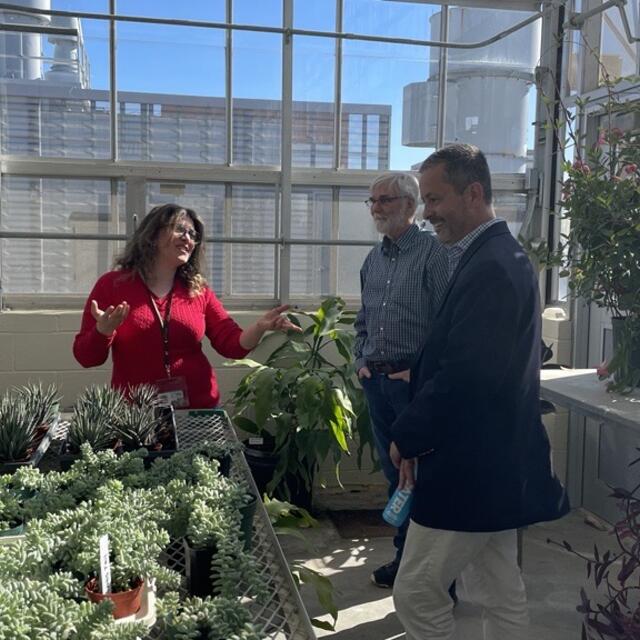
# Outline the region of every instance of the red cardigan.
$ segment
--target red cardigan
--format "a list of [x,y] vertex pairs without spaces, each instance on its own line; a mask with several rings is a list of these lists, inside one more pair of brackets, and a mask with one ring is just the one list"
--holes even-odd
[[[163,347],[160,326],[151,304],[151,293],[138,274],[125,271],[113,271],[105,274],[97,281],[85,305],[80,332],[75,337],[73,349],[74,356],[83,367],[99,366],[105,362],[111,349],[113,365],[111,385],[122,389],[131,384],[151,383],[166,377],[163,361]],[[178,277],[174,286],[169,327],[169,349],[171,376],[185,376],[190,406],[194,408],[211,408],[217,406],[220,397],[215,373],[203,351],[201,342],[206,334],[216,352],[228,358],[243,358],[249,351],[240,346],[239,339],[242,330],[228,314],[213,292],[207,287],[197,296],[191,298],[184,283]],[[91,302],[94,298],[101,309],[127,301],[131,310],[125,321],[110,338],[96,331],[96,323],[91,314]],[[164,318],[166,298],[160,299],[153,296],[161,314]]]

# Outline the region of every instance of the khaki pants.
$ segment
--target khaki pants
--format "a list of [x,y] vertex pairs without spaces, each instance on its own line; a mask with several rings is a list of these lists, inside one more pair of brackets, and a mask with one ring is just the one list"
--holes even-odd
[[455,626],[453,615],[453,605],[447,590],[453,580],[458,580],[463,588],[483,609],[483,640],[524,640],[528,621],[528,615],[525,590],[517,560],[516,530],[487,533],[457,532],[427,528],[411,521],[403,554],[393,591],[394,602],[397,614],[406,632],[406,640],[449,640],[454,638]]

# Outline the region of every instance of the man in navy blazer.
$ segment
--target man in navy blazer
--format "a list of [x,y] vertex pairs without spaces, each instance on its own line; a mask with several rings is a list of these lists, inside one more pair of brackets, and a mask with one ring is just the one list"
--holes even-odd
[[505,221],[496,218],[492,205],[491,177],[484,154],[472,145],[456,144],[442,148],[425,160],[420,171],[420,190],[427,218],[449,253],[449,285],[420,355],[410,368],[411,402],[392,425],[391,457],[400,469],[400,486],[413,484],[415,465],[417,469],[411,519],[405,548],[394,589],[394,603],[408,640],[442,640],[454,637],[454,618],[447,588],[457,578],[482,601],[485,640],[519,640],[528,624],[525,589],[517,562],[516,529],[525,525],[561,518],[569,509],[566,493],[551,470],[550,447],[539,411],[539,387],[541,315],[536,275],[520,244],[511,235]]

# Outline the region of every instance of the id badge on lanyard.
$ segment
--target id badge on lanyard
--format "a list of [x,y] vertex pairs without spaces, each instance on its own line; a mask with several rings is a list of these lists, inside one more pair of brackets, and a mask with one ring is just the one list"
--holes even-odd
[[156,381],[154,385],[158,390],[158,395],[163,404],[169,404],[176,408],[183,408],[189,406],[188,392],[185,376],[172,376],[171,372],[169,348],[169,325],[173,293],[173,289],[169,294],[165,311],[164,318],[161,316],[153,296],[150,295],[151,304],[160,326],[163,348],[163,362],[166,374],[166,377]]

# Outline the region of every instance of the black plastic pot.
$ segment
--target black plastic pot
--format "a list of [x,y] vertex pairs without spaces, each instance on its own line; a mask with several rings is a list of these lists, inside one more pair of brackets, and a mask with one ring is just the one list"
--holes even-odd
[[[273,477],[280,456],[272,451],[275,447],[275,440],[271,435],[266,435],[261,442],[257,442],[257,438],[252,438],[243,442],[245,446],[244,452],[245,458],[254,478],[260,496],[268,492],[267,486]],[[272,492],[274,497],[291,503],[297,506],[310,510],[312,506],[312,492],[307,489],[303,479],[296,474],[288,473],[284,476],[283,482]]]
[[20,468],[26,466],[36,466],[40,461],[49,447],[57,424],[57,416],[51,424],[39,427],[35,438],[33,442],[30,455],[27,459],[18,461],[6,461],[0,463],[0,475],[11,474]]
[[251,498],[249,502],[239,509],[241,516],[241,526],[242,538],[244,542],[244,547],[245,551],[249,551],[252,546],[253,523],[257,507],[258,499],[255,495],[251,495]]
[[[612,337],[614,353],[620,340],[620,336],[623,330],[627,318],[621,317],[616,318],[612,318]],[[635,345],[633,346],[628,355],[628,362],[631,369],[640,370],[640,338],[637,338]],[[616,377],[614,372],[614,378]]]
[[185,572],[188,592],[192,595],[203,598],[210,596],[217,595],[217,591],[214,586],[211,571],[211,566],[212,560],[217,550],[215,547],[199,548],[192,548],[185,537],[183,543],[185,562]]

